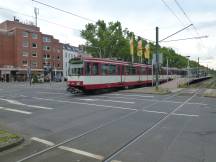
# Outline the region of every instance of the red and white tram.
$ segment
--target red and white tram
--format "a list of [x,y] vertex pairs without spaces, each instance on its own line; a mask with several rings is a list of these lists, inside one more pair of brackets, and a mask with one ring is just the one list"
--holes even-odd
[[[92,58],[75,58],[70,60],[70,63],[68,71],[68,90],[73,93],[80,92],[80,91],[85,92],[101,89],[129,87],[152,84],[152,66],[150,65],[134,63],[132,64],[128,62],[113,60],[108,59]],[[169,69],[167,76],[167,72],[166,68],[161,68],[160,73],[160,79],[159,77],[160,82],[164,82],[168,79],[172,79],[179,75],[183,75],[182,71],[176,68]]]

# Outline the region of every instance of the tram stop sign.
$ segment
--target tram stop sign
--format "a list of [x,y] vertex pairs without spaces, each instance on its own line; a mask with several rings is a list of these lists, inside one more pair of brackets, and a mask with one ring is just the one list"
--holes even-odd
[[[161,53],[158,54],[159,58],[159,64],[163,64],[163,54]],[[153,64],[156,65],[156,54],[154,52],[153,57]]]

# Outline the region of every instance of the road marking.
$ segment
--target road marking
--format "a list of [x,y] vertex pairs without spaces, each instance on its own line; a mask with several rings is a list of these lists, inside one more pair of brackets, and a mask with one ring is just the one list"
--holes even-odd
[[135,102],[119,101],[115,100],[109,100],[99,99],[95,98],[97,99],[80,99],[78,100],[91,101],[105,101],[112,102],[121,103],[134,104]]
[[35,137],[32,137],[31,140],[39,142],[45,144],[49,146],[51,146],[56,145],[54,143],[46,140]]
[[199,117],[199,115],[189,114],[182,114],[176,113],[172,113],[172,115],[182,116],[195,117]]
[[113,162],[121,162],[123,161],[115,160],[110,161]]
[[127,96],[131,97],[129,96],[135,97],[139,97],[150,98],[154,98],[154,96],[150,96],[140,95],[131,95],[119,94],[116,93],[112,94],[106,94],[108,95],[121,96]]
[[26,105],[24,106],[31,107],[39,109],[52,110],[55,108],[41,106],[35,105]]
[[21,105],[26,105],[22,103],[15,100],[12,100],[0,98],[0,100],[2,100],[12,104]]
[[40,100],[51,101],[65,103],[70,103],[82,105],[86,105],[100,107],[105,107],[109,108],[116,109],[128,110],[137,111],[137,109],[122,107],[117,106],[103,105],[95,104],[87,103],[77,102],[64,100],[50,99],[46,98],[32,97],[32,98]]
[[65,140],[55,145],[45,149],[29,155],[17,161],[18,162],[22,162],[30,159],[40,155],[49,151],[53,149],[63,145],[69,142],[73,141],[82,137],[90,133],[97,131],[97,130],[105,127],[109,125],[111,125],[111,124],[126,118],[136,113],[137,113],[137,111],[133,111],[133,112],[128,113],[125,115],[118,117],[120,118],[114,119],[103,124],[101,124],[98,126],[94,128],[88,130],[76,136]]
[[[184,102],[175,101],[165,100],[150,99],[143,99],[135,98],[121,97],[112,97],[104,95],[105,96],[98,96],[96,97],[104,98],[104,97],[113,99],[113,98],[117,99],[115,98],[124,99],[131,100],[144,101],[159,102],[174,103],[179,103],[179,104]],[[205,106],[209,104],[206,104],[202,103],[196,102],[198,103],[194,102],[189,102],[185,104],[191,104],[202,105]]]
[[38,93],[51,94],[61,94],[59,95],[64,94],[65,94],[67,93],[54,92],[36,92]]
[[2,100],[12,104],[19,105],[23,106],[36,108],[39,109],[52,110],[53,108],[41,106],[35,105],[31,105],[25,104],[15,100],[6,99],[0,98],[0,100]]
[[33,113],[32,112],[20,110],[9,108],[4,107],[0,107],[1,110],[4,110],[14,112],[25,114],[29,115]]
[[169,114],[166,112],[154,111],[146,110],[144,109],[141,111],[153,113],[164,114]]
[[74,153],[77,154],[89,157],[99,160],[103,160],[105,158],[103,156],[94,154],[84,151],[72,148],[71,148],[64,146],[59,146],[58,148],[62,149],[63,150],[69,151]]
[[146,130],[142,132],[142,133],[126,144],[110,155],[111,156],[106,157],[103,162],[108,162],[112,160],[114,158],[120,153],[133,144],[139,140],[145,135],[152,131],[152,130],[163,122],[167,120],[171,115],[180,109],[193,98],[197,95],[197,91],[196,93],[194,93],[191,97],[186,100],[180,105],[170,112],[163,118],[162,118],[156,123],[152,126]]
[[[59,149],[71,152],[77,154],[93,158],[98,160],[102,160],[105,158],[102,156],[91,153],[81,150],[73,148],[72,148],[65,146],[58,146]],[[53,146],[56,144],[54,143],[53,142],[42,139],[36,137],[32,137],[31,140],[32,140],[45,144],[49,146]]]

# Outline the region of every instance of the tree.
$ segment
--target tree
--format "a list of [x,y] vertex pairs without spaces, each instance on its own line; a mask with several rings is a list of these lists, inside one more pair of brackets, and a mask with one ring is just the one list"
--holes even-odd
[[99,52],[101,52],[102,57],[104,57],[127,58],[129,55],[129,51],[128,34],[129,34],[128,30],[122,30],[122,27],[120,22],[109,22],[108,25],[102,20],[98,20],[95,24],[90,23],[85,26],[86,29],[81,31],[81,36],[85,39],[87,40],[86,45],[87,46],[86,50],[94,56],[99,58]]

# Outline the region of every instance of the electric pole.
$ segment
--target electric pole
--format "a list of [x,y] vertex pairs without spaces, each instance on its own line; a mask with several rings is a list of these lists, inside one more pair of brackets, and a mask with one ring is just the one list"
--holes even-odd
[[156,90],[158,90],[159,82],[159,52],[158,54],[159,48],[159,29],[160,28],[156,27]]

